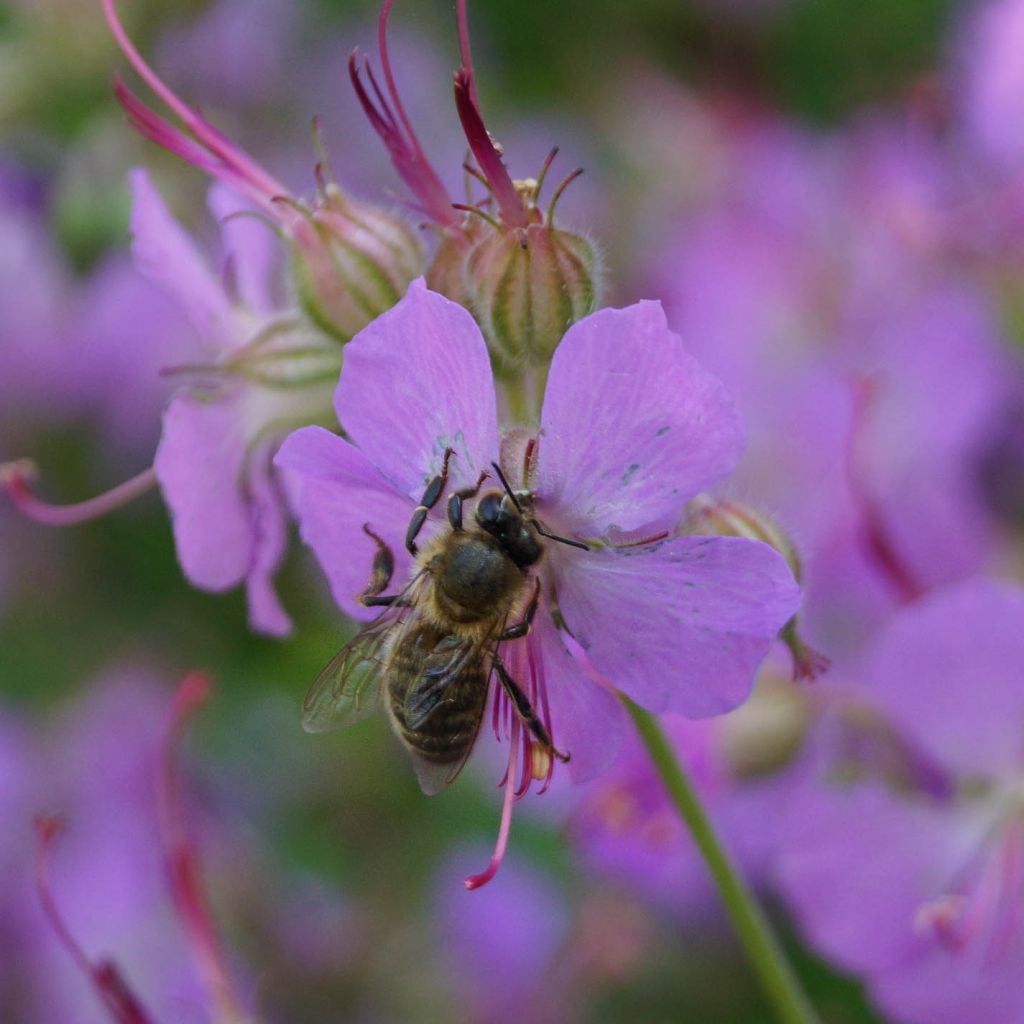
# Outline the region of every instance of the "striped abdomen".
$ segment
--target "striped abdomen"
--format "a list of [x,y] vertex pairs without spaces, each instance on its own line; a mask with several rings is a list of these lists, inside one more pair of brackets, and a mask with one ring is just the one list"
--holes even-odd
[[461,763],[467,756],[475,740],[486,706],[488,683],[484,660],[476,651],[468,658],[459,657],[467,653],[466,640],[455,635],[445,634],[424,623],[392,652],[388,675],[388,694],[392,719],[400,736],[412,751],[428,762],[441,765]]

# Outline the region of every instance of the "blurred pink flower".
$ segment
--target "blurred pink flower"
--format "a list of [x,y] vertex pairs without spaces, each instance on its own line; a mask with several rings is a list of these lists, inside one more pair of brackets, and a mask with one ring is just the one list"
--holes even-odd
[[862,742],[825,749],[815,777],[793,794],[780,830],[783,841],[778,870],[783,891],[810,940],[843,967],[864,975],[878,1003],[895,1018],[915,1024],[1009,1024],[1020,1020],[1024,1007],[1020,978],[1024,962],[1024,813],[1020,799],[1024,767],[1020,728],[1024,719],[1024,590],[1004,583],[973,581],[941,590],[900,611],[884,629],[871,655],[858,699]]

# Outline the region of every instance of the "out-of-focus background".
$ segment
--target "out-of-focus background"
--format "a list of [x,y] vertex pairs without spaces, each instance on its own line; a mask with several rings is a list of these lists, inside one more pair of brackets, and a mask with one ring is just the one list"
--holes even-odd
[[[565,780],[519,806],[505,867],[481,893],[464,892],[461,878],[486,864],[498,825],[500,758],[490,737],[456,786],[427,800],[382,716],[345,733],[310,737],[299,728],[299,702],[318,670],[350,634],[310,554],[293,544],[280,582],[295,634],[276,641],[249,632],[242,595],[200,593],[181,577],[165,509],[155,492],[105,518],[70,530],[48,529],[0,510],[0,1020],[100,1022],[105,1012],[40,912],[35,896],[33,814],[62,816],[51,865],[55,898],[88,955],[113,958],[158,1022],[215,1019],[166,887],[153,795],[159,742],[177,680],[199,666],[218,684],[185,741],[184,788],[209,893],[239,987],[255,1019],[270,1021],[714,1021],[759,1024],[769,1016],[704,882],[671,824],[645,817],[643,855],[615,853],[616,824],[635,812],[626,789],[579,796]],[[888,353],[886,336],[912,337],[896,441],[870,453],[883,503],[912,479],[951,494],[967,476],[987,525],[952,501],[885,506],[893,535],[908,535],[905,559],[947,583],[997,560],[1011,574],[1021,509],[1021,391],[999,390],[1019,371],[1021,203],[1012,201],[1024,151],[1024,9],[938,0],[563,0],[473,0],[470,9],[481,102],[515,176],[535,175],[551,145],[561,146],[560,168],[587,170],[565,197],[562,217],[603,246],[612,304],[660,296],[686,342],[736,389],[760,460],[745,465],[740,492],[758,499],[819,553],[833,541],[806,518],[802,486],[828,472],[770,433],[816,441],[829,420],[792,398],[790,388],[822,351]],[[213,237],[203,176],[133,134],[113,96],[113,74],[128,74],[95,0],[0,1],[0,462],[31,454],[47,498],[70,502],[103,491],[150,464],[172,380],[159,372],[188,351],[189,324],[174,304],[134,271],[128,251],[129,168],[147,166],[175,213],[201,237]],[[397,202],[402,188],[352,94],[344,64],[354,46],[375,56],[376,5],[355,0],[121,0],[121,13],[140,51],[211,120],[301,194],[313,188],[312,115],[319,115],[335,174],[357,195]],[[464,149],[449,89],[458,60],[452,3],[399,0],[392,16],[392,57],[398,82],[425,147],[446,179],[459,183]],[[802,978],[828,1022],[879,1021],[860,985],[808,948],[765,878],[765,894]],[[847,583],[822,574],[811,638],[851,672],[884,598],[850,602]],[[751,864],[783,811],[771,794],[744,819]],[[921,533],[939,529],[964,564],[936,564]],[[922,424],[959,416],[937,455]],[[946,355],[965,336],[979,336],[978,355]],[[996,8],[1008,10],[1002,27],[983,22]],[[947,387],[958,401],[928,404]]]

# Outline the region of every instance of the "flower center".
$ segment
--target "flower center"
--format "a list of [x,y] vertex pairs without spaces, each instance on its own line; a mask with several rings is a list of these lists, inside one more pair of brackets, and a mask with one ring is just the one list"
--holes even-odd
[[1002,817],[975,848],[962,869],[955,874],[939,896],[922,904],[914,915],[915,932],[931,938],[950,953],[960,954],[969,948],[981,948],[986,962],[993,963],[1003,958],[1020,930],[1024,897],[1024,815],[1019,804]]

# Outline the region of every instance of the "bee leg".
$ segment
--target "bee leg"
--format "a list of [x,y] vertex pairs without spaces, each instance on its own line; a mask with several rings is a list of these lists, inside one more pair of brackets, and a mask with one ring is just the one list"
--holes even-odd
[[394,556],[390,548],[379,535],[370,529],[369,524],[363,524],[363,532],[376,542],[377,548],[374,558],[370,583],[359,596],[360,603],[366,607],[385,606],[407,606],[408,602],[397,595],[381,595],[390,583],[394,572]]
[[546,728],[534,710],[527,696],[520,687],[512,678],[496,653],[492,659],[492,664],[505,691],[512,701],[518,715],[544,749],[565,764],[571,758],[555,748]]
[[521,621],[505,629],[499,636],[499,641],[506,641],[521,638],[528,635],[531,629],[533,620],[538,608],[541,589],[540,579],[538,577],[533,595]]
[[446,448],[444,455],[442,470],[438,475],[431,479],[426,488],[419,504],[415,510],[408,526],[405,543],[407,550],[414,556],[418,553],[416,539],[426,520],[429,512],[436,504],[444,491],[447,482],[449,461],[454,452],[453,448]]
[[480,475],[475,485],[460,489],[450,496],[447,509],[449,522],[453,530],[460,532],[463,528],[463,502],[476,496],[489,473],[485,470]]

